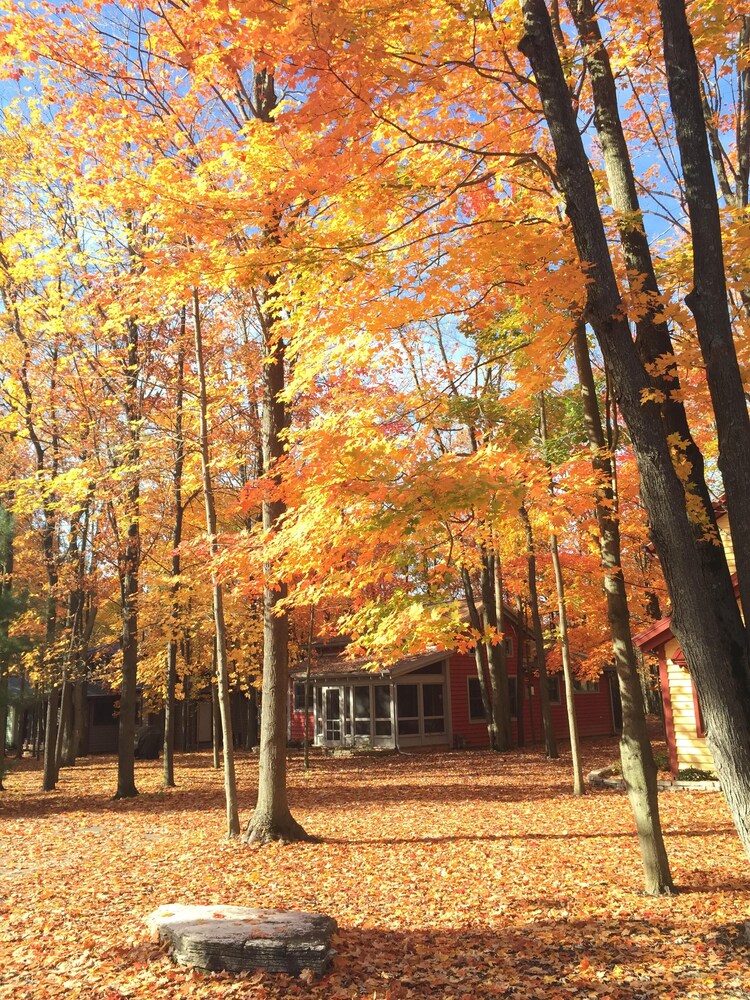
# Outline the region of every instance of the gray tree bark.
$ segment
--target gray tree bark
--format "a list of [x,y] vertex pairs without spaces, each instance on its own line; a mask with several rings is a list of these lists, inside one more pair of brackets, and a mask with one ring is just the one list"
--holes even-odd
[[622,707],[622,728],[620,747],[622,773],[636,824],[644,873],[646,892],[652,895],[670,894],[674,888],[659,818],[657,771],[647,730],[645,710],[637,662],[631,635],[628,599],[621,564],[621,550],[619,526],[615,513],[614,476],[602,426],[584,326],[579,323],[574,332],[573,342],[584,411],[584,417],[592,455],[592,464],[601,481],[596,504],[607,611]]
[[[258,797],[255,809],[244,835],[245,841],[263,843],[275,840],[289,841],[309,839],[303,828],[292,816],[288,801],[286,775],[287,722],[289,703],[288,651],[289,629],[288,615],[281,604],[288,594],[285,583],[273,584],[271,565],[265,565],[263,598],[264,644]],[[285,381],[285,344],[274,328],[273,295],[275,276],[268,275],[267,291],[258,311],[262,329],[265,354],[263,369],[263,412],[261,429],[264,473],[278,482],[277,465],[284,453],[284,434],[289,425],[286,405],[282,397]],[[254,82],[254,110],[257,118],[269,124],[277,102],[273,74],[264,69],[256,72]],[[263,526],[266,531],[272,530],[287,509],[282,499],[263,498]],[[273,241],[276,235],[271,233],[268,238]]]
[[[229,672],[226,630],[223,600],[223,586],[212,568],[212,592],[214,619],[217,692],[222,727],[225,799],[228,838],[239,836],[240,828],[237,797],[231,712],[229,692]],[[196,361],[199,385],[200,441],[206,525],[212,558],[218,554],[217,520],[210,463],[207,390],[198,289],[193,291],[193,313]]]
[[633,342],[623,309],[592,177],[543,0],[522,0],[525,33],[520,46],[531,62],[556,154],[557,180],[565,200],[579,259],[586,263],[594,279],[587,286],[586,318],[596,333],[638,461],[642,499],[649,517],[653,541],[661,562],[673,604],[672,628],[686,654],[701,702],[709,744],[732,816],[746,851],[750,854],[750,669],[745,628],[741,620],[723,550],[709,540],[696,539],[687,514],[684,489],[673,466],[659,407],[647,401],[651,384]]
[[536,663],[539,674],[541,710],[546,756],[551,759],[559,759],[559,754],[551,716],[548,679],[544,644],[544,640],[539,603],[536,567],[536,552],[532,526],[526,508],[522,505],[519,512],[524,527],[527,547],[527,574],[535,647]]

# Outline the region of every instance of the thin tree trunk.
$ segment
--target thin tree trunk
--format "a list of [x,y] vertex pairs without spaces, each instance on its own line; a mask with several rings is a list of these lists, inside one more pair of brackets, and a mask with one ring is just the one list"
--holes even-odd
[[212,765],[215,770],[219,770],[221,765],[220,755],[221,733],[221,718],[218,695],[217,686],[212,682],[210,687],[211,691],[212,723]]
[[674,889],[659,817],[657,772],[647,728],[639,672],[631,635],[628,601],[621,565],[619,524],[613,515],[614,505],[612,461],[607,450],[596,394],[596,389],[583,322],[574,330],[573,341],[584,412],[584,419],[592,455],[592,464],[601,481],[596,503],[607,610],[622,707],[622,730],[620,744],[622,772],[636,823],[644,872],[646,892],[653,895],[668,894]]
[[180,330],[180,341],[177,358],[177,375],[175,413],[175,454],[172,477],[172,490],[174,509],[174,521],[172,541],[171,576],[173,581],[170,589],[171,603],[171,633],[167,644],[166,659],[165,714],[163,752],[163,786],[175,787],[174,768],[175,719],[176,710],[175,697],[177,679],[178,623],[180,617],[179,594],[179,579],[181,571],[181,560],[180,549],[184,517],[184,511],[182,484],[185,454],[183,417],[186,317],[186,310],[184,306],[181,311]]
[[[492,698],[492,716],[494,732],[494,749],[498,751],[507,751],[512,746],[512,737],[508,685],[508,678],[504,639],[501,635],[500,642],[487,642],[485,646],[488,665]],[[480,576],[484,619],[487,624],[501,634],[502,630],[502,605],[499,620],[497,612],[494,555],[482,547],[482,558]]]
[[[550,551],[554,573],[558,610],[559,633],[565,690],[567,715],[572,761],[574,794],[578,796],[583,795],[585,789],[581,762],[575,703],[574,681],[570,656],[564,577],[562,572],[557,535],[553,530],[549,538]],[[540,432],[542,448],[546,451],[548,439],[544,393],[540,393]],[[550,472],[550,496],[553,492],[552,476]],[[545,453],[545,462],[549,462]]]
[[305,770],[310,770],[309,751],[309,745],[310,741],[309,734],[310,685],[311,666],[312,656],[312,647],[314,632],[314,615],[315,607],[311,604],[310,611],[310,616],[308,634],[304,696],[304,733],[303,742],[304,764]]
[[[525,692],[524,688],[525,682],[525,673],[521,647],[519,648],[517,660],[518,664],[516,682],[516,707],[517,743],[519,747],[525,746],[525,722],[524,718]],[[521,629],[521,619],[522,603],[519,597],[517,609],[519,625],[519,634],[522,634]]]
[[[673,605],[672,629],[686,654],[706,723],[707,739],[732,816],[746,852],[750,855],[750,674],[746,631],[740,616],[724,552],[714,541],[696,538],[686,510],[684,488],[674,468],[659,409],[647,401],[653,386],[638,356],[624,313],[593,181],[543,0],[521,0],[526,31],[520,46],[531,62],[556,154],[557,183],[564,196],[578,255],[595,278],[586,285],[586,318],[595,331],[638,460],[642,498]],[[706,489],[699,470],[692,470],[698,496]],[[713,515],[709,506],[704,513],[709,521]]]
[[[490,748],[495,750],[497,745],[495,725],[493,715],[493,708],[487,685],[483,649],[483,644],[478,637],[473,648],[476,670],[487,728]],[[464,591],[469,617],[469,623],[472,629],[481,635],[483,630],[481,618],[474,598],[473,587],[468,569],[463,567],[461,573]]]
[[535,647],[536,665],[539,673],[541,714],[544,734],[546,756],[550,759],[558,759],[559,754],[551,716],[548,679],[544,643],[544,637],[539,606],[536,569],[536,557],[533,530],[526,507],[522,505],[518,511],[524,526],[527,546],[527,574]]
[[55,685],[51,690],[47,700],[46,722],[45,731],[43,766],[43,776],[42,791],[50,791],[55,789],[58,778],[56,762],[56,739],[58,726],[59,688]]
[[68,676],[67,667],[63,672],[62,684],[60,697],[59,723],[56,738],[55,757],[58,771],[69,762],[68,752],[71,746],[73,722],[73,687]]
[[5,790],[3,782],[6,769],[6,733],[8,724],[9,710],[8,702],[9,694],[8,674],[7,665],[3,657],[0,661],[0,791]]
[[[222,585],[214,568],[212,572],[212,586],[215,638],[217,692],[222,726],[225,800],[228,838],[239,836],[240,828],[237,797],[229,685],[229,668],[227,654],[227,644]],[[210,464],[207,393],[198,290],[193,290],[193,312],[196,360],[199,382],[200,416],[200,439],[206,524],[212,559],[216,557],[219,551],[217,521]]]

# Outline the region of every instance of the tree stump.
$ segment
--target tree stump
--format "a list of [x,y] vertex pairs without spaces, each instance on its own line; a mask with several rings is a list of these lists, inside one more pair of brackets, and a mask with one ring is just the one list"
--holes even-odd
[[331,937],[337,927],[335,920],[321,913],[259,909],[226,905],[207,906],[164,905],[147,918],[148,926],[169,944],[174,959],[177,963],[212,971],[239,972],[258,969],[297,975],[307,968],[318,975],[325,972],[335,952],[330,947]]

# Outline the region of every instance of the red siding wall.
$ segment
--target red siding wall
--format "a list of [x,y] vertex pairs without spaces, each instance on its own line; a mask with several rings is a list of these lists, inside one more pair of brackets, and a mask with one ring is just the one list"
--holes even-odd
[[[290,729],[289,737],[291,741],[303,741],[304,737],[304,711],[294,711],[294,683],[290,683],[290,703],[289,707]],[[310,709],[311,708],[308,718],[308,737],[311,741],[314,735],[313,730],[314,718],[312,710],[312,698],[314,694],[314,690],[311,685]]]
[[[489,742],[485,721],[473,722],[469,718],[468,678],[477,676],[473,652],[466,654],[455,653],[450,658],[450,692],[451,720],[454,745],[462,741],[466,747],[487,747]],[[576,694],[576,712],[580,737],[608,735],[614,733],[609,681],[606,675],[600,679],[598,692]],[[526,743],[543,740],[538,678],[533,680],[533,696],[524,700],[524,738]],[[558,677],[562,704],[550,706],[556,737],[568,739],[567,717],[564,704],[564,687],[562,675]],[[290,740],[302,741],[304,737],[304,712],[294,710],[293,682],[290,686]],[[508,676],[517,676],[519,649],[518,634],[514,626],[506,622],[505,635],[513,638],[513,655],[507,657]],[[309,739],[313,738],[313,717],[311,711],[308,726]],[[513,740],[517,740],[517,724],[513,721]]]
[[[485,721],[473,722],[469,717],[468,678],[477,676],[473,652],[472,652],[468,654],[454,654],[450,659],[450,674],[452,727],[455,743],[458,736],[467,747],[486,747],[489,741]],[[599,682],[599,692],[577,693],[575,697],[579,735],[583,737],[609,735],[614,732],[608,676],[603,676]],[[535,693],[524,704],[524,742],[540,741],[543,737],[538,678],[531,683]],[[564,704],[564,687],[562,674],[559,678],[561,705],[551,705],[552,721],[556,736],[562,739],[568,739],[567,715]],[[511,623],[506,623],[505,634],[513,637],[513,655],[507,658],[508,676],[517,676],[519,650],[518,635]],[[518,738],[515,719],[512,724],[514,741]]]

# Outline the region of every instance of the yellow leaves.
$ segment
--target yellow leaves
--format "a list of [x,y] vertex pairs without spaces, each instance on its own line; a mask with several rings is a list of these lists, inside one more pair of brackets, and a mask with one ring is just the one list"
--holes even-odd
[[[313,751],[311,772],[305,774],[300,753],[289,757],[290,799],[295,816],[321,838],[317,843],[275,846],[257,852],[223,840],[222,791],[207,752],[176,756],[176,788],[161,793],[161,767],[153,762],[137,762],[137,782],[142,794],[131,809],[110,803],[115,765],[113,757],[89,757],[83,767],[70,769],[51,799],[39,791],[39,766],[28,758],[9,774],[0,805],[0,822],[5,833],[3,915],[6,978],[30,984],[38,996],[123,997],[163,1000],[241,997],[245,1000],[384,1000],[388,993],[399,1000],[531,997],[540,1000],[589,995],[616,1000],[694,996],[696,1000],[739,997],[746,991],[748,949],[740,930],[747,918],[745,894],[733,890],[744,859],[720,795],[691,795],[689,806],[675,794],[660,801],[678,881],[697,890],[656,902],[641,894],[635,832],[620,793],[596,792],[579,801],[568,794],[568,758],[553,764],[532,746],[502,758],[484,751],[325,757]],[[144,918],[162,902],[229,904],[250,894],[254,906],[325,911],[337,920],[336,955],[330,973],[316,982],[262,972],[241,976],[200,972],[176,964],[150,941]],[[617,755],[616,740],[583,741],[586,770],[613,763]],[[238,782],[251,802],[257,783],[257,758],[238,752]],[[50,866],[67,870],[67,879],[51,881]]]

